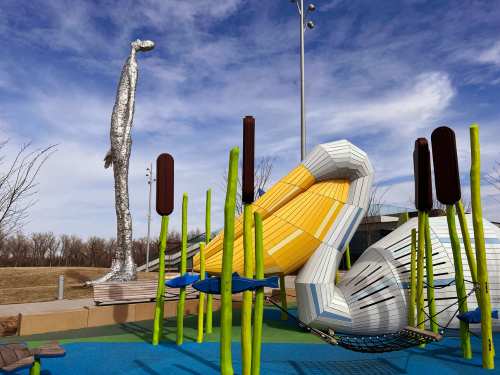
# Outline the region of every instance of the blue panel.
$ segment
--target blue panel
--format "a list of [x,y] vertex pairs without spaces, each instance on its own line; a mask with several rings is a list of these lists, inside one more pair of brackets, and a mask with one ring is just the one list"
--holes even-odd
[[[448,278],[446,279],[436,279],[435,278],[434,283],[435,288],[436,286],[439,287],[449,285],[453,285],[455,280],[454,278]],[[401,282],[401,289],[409,289],[409,282]],[[424,287],[425,288],[426,288],[425,284]]]
[[[500,244],[500,239],[499,239],[495,237],[484,238],[486,244]],[[449,237],[438,237],[439,241],[443,243],[451,243],[451,241]],[[471,236],[471,240],[472,244],[474,242],[474,238],[472,237]],[[463,243],[462,237],[461,239],[460,237],[460,242]]]
[[349,322],[352,322],[352,319],[341,315],[332,313],[327,311],[320,312],[320,310],[317,293],[316,286],[316,284],[311,284],[310,286],[316,313],[317,316],[322,317],[328,318],[333,320],[337,320]]
[[344,235],[343,239],[341,241],[338,250],[342,252],[345,247],[347,240],[350,236],[351,232],[353,232],[357,227],[357,222],[359,217],[363,210],[362,208],[358,208],[354,218],[351,222],[347,230]]

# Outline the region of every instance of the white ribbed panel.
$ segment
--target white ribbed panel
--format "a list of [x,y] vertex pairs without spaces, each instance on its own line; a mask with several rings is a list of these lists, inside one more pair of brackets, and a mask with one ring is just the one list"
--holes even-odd
[[343,292],[334,285],[335,274],[346,246],[349,242],[363,217],[365,213],[371,187],[373,171],[370,161],[364,152],[346,140],[334,142],[317,146],[307,157],[303,164],[318,180],[343,179],[350,180],[349,192],[347,201],[341,210],[333,226],[326,235],[322,243],[300,271],[296,279],[297,298],[299,315],[302,320],[312,325],[326,327],[331,326],[333,321],[337,327],[345,331],[351,330],[352,320],[350,309]]
[[[352,321],[349,326],[342,320],[330,319],[324,324],[340,332],[363,334],[379,334],[397,331],[407,325],[407,304],[409,295],[410,259],[411,228],[417,228],[417,220],[415,217],[367,249],[346,274],[334,291],[343,296]],[[434,279],[436,285],[445,285],[455,278],[453,258],[446,217],[430,218]],[[500,229],[484,219],[484,227],[492,309],[500,309]],[[440,289],[435,289],[436,311],[442,310],[457,300],[455,284]],[[438,324],[445,325],[454,314],[457,307],[455,306],[437,316]],[[470,271],[462,242],[461,241],[462,259],[465,280],[471,280]],[[474,253],[474,238],[471,215],[466,215]],[[477,305],[474,293],[468,299],[469,310],[475,309]],[[493,320],[493,331],[500,331],[500,320]],[[455,318],[449,327],[458,328],[460,322]],[[465,282],[467,293],[472,289],[472,283]],[[460,241],[462,237],[457,216],[456,221]],[[478,330],[480,325],[471,325],[471,330]],[[427,295],[424,287],[425,300]]]

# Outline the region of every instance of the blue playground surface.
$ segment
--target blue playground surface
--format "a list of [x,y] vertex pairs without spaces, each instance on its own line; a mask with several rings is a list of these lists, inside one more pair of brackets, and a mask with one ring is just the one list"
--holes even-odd
[[[428,345],[425,349],[413,349],[397,352],[378,354],[368,354],[352,352],[325,344],[267,343],[263,344],[262,359],[262,374],[289,374],[300,375],[333,374],[352,375],[356,374],[385,375],[408,374],[459,374],[500,373],[500,369],[492,371],[481,369],[481,345],[478,337],[473,337],[474,358],[468,361],[461,358],[460,343],[458,338],[453,337],[445,339],[438,343]],[[88,342],[63,344],[67,352],[66,358],[44,359],[42,375],[69,374],[79,375],[88,374],[125,374],[158,375],[162,374],[197,375],[219,374],[219,343],[213,342],[200,344],[186,343],[180,347],[172,343],[164,343],[156,347],[144,342],[118,343]],[[235,373],[239,375],[241,366],[239,360],[241,356],[239,343],[235,342],[233,346],[233,362]],[[495,344],[500,348],[500,335],[495,335]],[[16,374],[28,374],[29,370],[19,370]]]

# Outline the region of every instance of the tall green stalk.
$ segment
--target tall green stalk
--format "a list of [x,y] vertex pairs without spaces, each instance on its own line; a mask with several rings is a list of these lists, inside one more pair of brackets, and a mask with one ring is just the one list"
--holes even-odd
[[417,256],[416,251],[416,242],[417,240],[416,229],[411,229],[411,242],[410,265],[410,287],[408,309],[408,325],[414,327],[416,326],[415,317],[415,313],[416,291],[417,267],[416,260]]
[[29,373],[31,375],[40,375],[41,373],[41,361],[39,358],[35,358],[35,359]]
[[163,331],[163,316],[164,301],[165,279],[165,255],[167,243],[169,216],[162,216],[160,238],[159,261],[158,282],[156,300],[154,315],[153,334],[152,345],[158,345]]
[[[459,220],[463,241],[464,246],[471,274],[472,281],[477,285],[477,267],[475,257],[475,255],[472,250],[470,236],[464,208],[462,202],[458,201],[455,205]],[[479,304],[479,294],[475,294],[478,299],[478,306]]]
[[281,306],[284,311],[281,312],[281,320],[285,320],[289,319],[285,311],[287,311],[287,300],[286,289],[285,280],[285,276],[282,272],[282,274],[280,274],[280,282],[279,280],[280,288],[280,292]]
[[426,263],[427,285],[427,295],[429,316],[433,318],[430,319],[430,325],[431,329],[434,333],[438,333],[438,326],[435,315],[436,311],[434,294],[434,276],[433,271],[432,250],[432,246],[430,230],[429,219],[429,215],[426,211],[425,216],[425,241]]
[[[264,288],[262,287],[257,289],[255,295],[254,318],[252,345],[252,356],[251,375],[260,375],[260,364],[262,341],[262,328],[263,320],[264,298]],[[263,242],[263,225],[261,213],[255,212],[254,214],[255,228],[255,269],[256,279],[264,279],[264,265]]]
[[424,329],[425,327],[424,322],[425,318],[424,305],[424,295],[423,291],[424,281],[424,261],[425,239],[425,216],[423,211],[418,211],[418,238],[417,261],[417,282],[416,286],[417,292],[416,300],[417,312],[417,328]]
[[470,177],[472,210],[474,234],[475,245],[477,264],[477,277],[478,281],[480,298],[481,320],[482,344],[482,362],[483,368],[494,369],[494,345],[492,335],[491,306],[490,296],[488,284],[488,275],[482,215],[482,211],[480,187],[481,174],[480,169],[480,155],[479,128],[477,124],[473,124],[470,128],[471,158],[471,164]]
[[[252,299],[253,295],[252,291],[244,291],[241,312],[241,337],[242,359],[242,375],[251,375],[252,351]],[[243,209],[243,221],[244,230],[243,234],[244,254],[244,276],[248,278],[253,278],[254,266],[253,238],[252,237],[253,217],[252,208],[250,204],[244,204]]]
[[347,270],[350,270],[351,266],[350,250],[350,246],[351,245],[347,244],[345,253],[346,267]]
[[220,338],[220,363],[222,375],[233,375],[231,348],[232,334],[232,269],[234,241],[234,228],[236,199],[238,172],[238,167],[239,147],[234,147],[230,152],[227,188],[224,212],[224,232],[221,281],[221,310],[220,315],[221,319]]
[[[211,239],[211,189],[206,190],[206,199],[205,222],[205,243],[208,244]],[[206,333],[211,334],[213,330],[212,316],[213,312],[213,295],[208,293],[207,298],[206,325]]]
[[[461,314],[468,311],[467,302],[467,295],[465,285],[462,262],[460,244],[456,228],[455,215],[455,210],[453,205],[449,205],[446,210],[447,214],[447,219],[450,238],[453,255],[455,271],[455,280],[457,295],[459,302],[459,311]],[[469,324],[461,320],[460,321],[460,331],[461,343],[464,358],[468,359],[472,359],[472,351],[470,339]]]
[[398,227],[399,226],[405,223],[409,220],[409,216],[408,212],[404,212],[399,215],[398,223]]
[[[198,317],[198,325],[197,342],[202,344],[203,340],[204,318],[204,313],[205,293],[199,292]],[[205,280],[205,244],[200,242],[200,280]]]
[[[180,274],[181,276],[185,274],[187,270],[187,219],[188,197],[187,193],[183,193],[182,210],[182,219],[181,242],[181,253]],[[177,336],[176,341],[177,345],[182,345],[183,341],[183,326],[185,309],[186,291],[186,287],[181,287],[179,293],[179,299],[177,307]]]

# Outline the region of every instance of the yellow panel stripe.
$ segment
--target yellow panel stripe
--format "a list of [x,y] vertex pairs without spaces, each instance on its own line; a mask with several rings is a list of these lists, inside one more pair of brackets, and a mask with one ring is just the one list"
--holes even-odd
[[297,237],[303,233],[303,231],[299,229],[297,229],[291,234],[267,251],[268,254],[271,255],[285,246],[292,241]]
[[331,207],[328,212],[325,216],[317,230],[314,235],[316,238],[320,238],[320,236],[324,229],[327,224],[333,215],[339,203],[338,201],[335,201],[333,205]]

